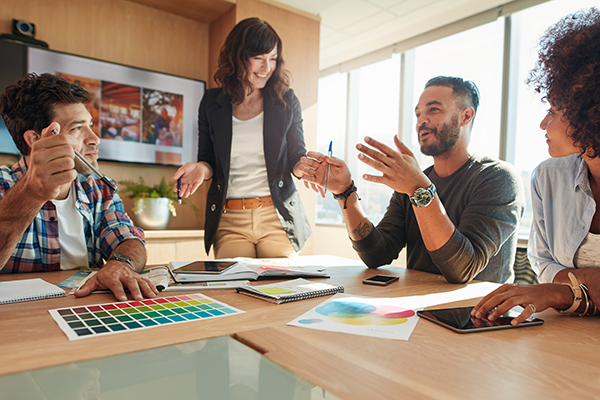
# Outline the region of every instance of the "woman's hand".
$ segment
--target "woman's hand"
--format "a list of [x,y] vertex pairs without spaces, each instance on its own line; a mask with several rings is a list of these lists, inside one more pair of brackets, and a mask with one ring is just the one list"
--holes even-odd
[[[352,184],[352,178],[347,164],[342,160],[335,157],[329,157],[314,151],[309,151],[306,157],[302,157],[300,169],[304,183],[307,188],[312,189],[316,192],[320,193],[322,197],[326,196],[324,191],[327,181],[327,190],[333,193],[342,193]],[[329,176],[327,180],[327,165],[329,165]]]
[[566,309],[573,303],[573,295],[569,286],[560,284],[543,284],[535,285],[513,284],[505,284],[487,295],[475,306],[471,313],[473,317],[486,319],[490,321],[494,321],[504,313],[518,305],[522,306],[524,310],[520,315],[512,320],[511,324],[516,326],[527,319],[535,312],[539,312],[551,307],[559,309]]
[[[179,168],[175,173],[172,179],[176,181],[181,177],[180,197],[186,198],[193,194],[204,181],[211,179],[213,174],[212,167],[208,164],[204,162],[188,162]],[[173,189],[177,192],[177,186]]]

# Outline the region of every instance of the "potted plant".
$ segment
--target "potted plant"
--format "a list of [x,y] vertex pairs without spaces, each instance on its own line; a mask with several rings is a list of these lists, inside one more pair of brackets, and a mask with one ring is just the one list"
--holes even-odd
[[[166,229],[171,215],[176,216],[176,209],[173,203],[177,198],[177,193],[173,190],[174,183],[167,184],[163,176],[159,185],[150,186],[145,183],[141,176],[138,181],[125,180],[118,182],[125,186],[119,189],[124,194],[129,194],[128,197],[133,199],[134,203],[132,208],[134,223],[141,228],[151,230],[159,230]],[[193,209],[197,214],[197,208],[192,204]]]

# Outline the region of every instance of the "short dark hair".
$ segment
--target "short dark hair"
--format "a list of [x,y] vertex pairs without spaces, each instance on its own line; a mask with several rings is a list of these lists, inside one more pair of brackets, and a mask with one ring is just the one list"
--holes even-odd
[[56,116],[54,106],[58,104],[66,104],[87,103],[93,99],[93,95],[83,89],[78,85],[69,82],[55,75],[45,73],[41,75],[30,73],[20,80],[17,84],[8,86],[0,98],[0,113],[19,151],[24,155],[28,155],[30,150],[23,136],[28,129],[39,133],[51,123]]
[[275,69],[263,90],[270,93],[272,97],[277,98],[285,104],[283,97],[289,89],[290,83],[290,76],[285,67],[282,51],[282,41],[274,29],[267,21],[256,18],[249,18],[239,22],[228,35],[224,44],[221,49],[218,61],[218,69],[214,77],[216,82],[231,99],[233,104],[240,104],[244,99],[248,89],[252,87],[248,77],[249,57],[270,53],[276,46],[278,57]]
[[593,158],[600,155],[600,11],[595,8],[590,8],[566,16],[548,28],[539,41],[540,48],[535,67],[530,72],[527,83],[544,96],[543,100],[549,99],[556,109],[561,110],[570,127],[567,133],[581,152]]
[[478,89],[474,82],[457,77],[443,76],[439,76],[432,78],[426,83],[425,88],[432,86],[440,86],[452,88],[455,96],[457,99],[457,104],[463,109],[469,107],[473,107],[476,115],[479,104],[480,94]]

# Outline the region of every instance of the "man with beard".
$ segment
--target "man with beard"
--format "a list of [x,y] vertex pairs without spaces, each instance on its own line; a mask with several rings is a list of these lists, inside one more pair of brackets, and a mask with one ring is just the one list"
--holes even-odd
[[158,292],[152,283],[138,274],[145,267],[146,255],[143,232],[132,225],[116,192],[99,179],[95,179],[85,165],[73,156],[76,149],[97,169],[99,139],[92,130],[93,121],[84,104],[92,100],[92,95],[78,86],[52,74],[29,74],[14,85],[8,87],[0,97],[0,112],[15,143],[23,157],[12,167],[0,166],[0,272],[35,272],[86,267],[102,267],[76,294],[77,298],[85,296],[97,289],[110,289],[118,300],[126,300],[125,289],[129,290],[134,298],[155,297]]
[[[407,246],[407,268],[441,274],[451,283],[464,283],[474,279],[504,283],[512,280],[514,260],[517,242],[516,229],[524,211],[525,201],[521,181],[514,167],[508,163],[472,155],[467,150],[474,118],[479,102],[479,92],[474,83],[453,77],[437,77],[428,81],[415,109],[419,139],[422,153],[433,157],[434,165],[421,172],[414,154],[395,136],[395,150],[369,137],[364,138],[367,146],[358,143],[359,159],[384,175],[363,175],[364,180],[384,184],[395,190],[383,220],[375,227],[367,218],[358,200],[357,190],[347,165],[343,160],[313,152],[303,159],[303,180],[318,184],[323,195],[324,181],[340,204],[348,232],[354,248],[367,266],[373,268],[390,263]],[[326,180],[327,164],[330,170]]]

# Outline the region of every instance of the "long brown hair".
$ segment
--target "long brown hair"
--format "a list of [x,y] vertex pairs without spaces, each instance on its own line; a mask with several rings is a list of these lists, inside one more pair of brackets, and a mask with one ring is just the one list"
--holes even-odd
[[267,22],[258,18],[249,18],[239,22],[228,35],[220,53],[218,64],[218,69],[214,77],[216,82],[231,99],[233,104],[238,104],[242,103],[246,95],[253,91],[249,78],[249,57],[270,53],[277,46],[277,60],[276,67],[266,85],[262,90],[286,104],[283,97],[289,89],[290,83],[290,73],[285,69],[282,51],[282,42],[273,27]]

